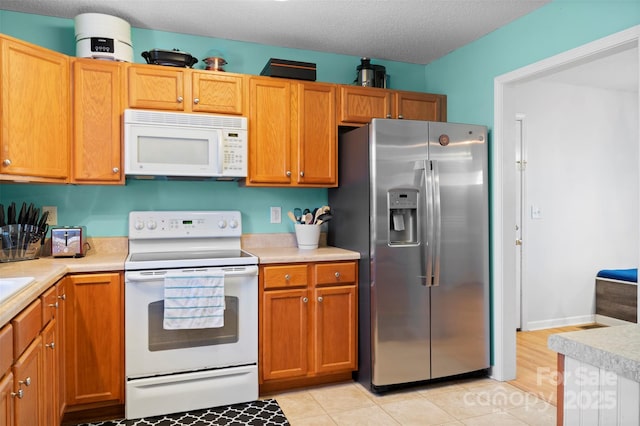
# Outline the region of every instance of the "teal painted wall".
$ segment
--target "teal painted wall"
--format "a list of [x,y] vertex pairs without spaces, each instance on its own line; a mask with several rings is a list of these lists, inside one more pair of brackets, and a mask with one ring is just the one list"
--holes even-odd
[[[132,180],[121,186],[0,184],[0,202],[6,204],[11,201],[33,203],[37,206],[54,205],[58,207],[58,223],[62,225],[86,225],[90,236],[127,236],[127,213],[132,210],[195,210],[236,209],[243,212],[243,233],[270,233],[293,232],[293,225],[285,213],[295,207],[318,207],[327,203],[327,189],[247,188],[232,182],[202,182],[138,181]],[[229,63],[225,68],[229,72],[258,75],[270,57],[317,63],[317,81],[350,84],[355,78],[359,57],[292,49],[182,34],[132,28],[132,41],[134,48],[134,62],[146,63],[139,53],[155,48],[166,49],[176,48],[188,52],[199,59],[221,53]],[[74,20],[0,10],[0,32],[71,56],[75,56]],[[424,91],[424,67],[419,65],[375,60],[371,61],[385,66],[390,76],[391,86],[396,89]],[[270,224],[270,206],[282,206],[282,224]],[[194,68],[205,68],[200,61]]]
[[[178,49],[189,53],[199,59],[221,54],[227,61],[226,71],[254,75],[258,75],[271,57],[317,63],[317,81],[350,84],[356,79],[356,68],[360,63],[359,57],[305,50],[291,49],[252,43],[136,28],[132,28],[132,42],[134,50],[134,63],[146,63],[141,56],[141,52],[153,49]],[[75,56],[74,20],[13,12],[0,9],[0,32],[71,56]],[[424,66],[399,62],[378,60],[372,57],[372,63],[384,65],[390,77],[390,88],[415,91],[425,91]],[[206,65],[200,60],[193,68],[203,69]]]
[[[240,187],[235,182],[218,182],[202,181],[198,182],[131,180],[124,186],[28,184],[0,184],[0,202],[6,203],[10,201],[33,203],[37,206],[58,206],[58,223],[62,225],[85,225],[90,236],[126,236],[128,232],[128,212],[135,210],[240,210],[243,214],[243,233],[268,233],[293,232],[293,224],[286,216],[286,212],[296,207],[307,208],[319,207],[327,202],[327,193],[325,189],[259,188]],[[282,224],[270,224],[270,206],[282,206]]]
[[547,5],[437,60],[425,67],[426,92],[446,93],[448,102],[448,121],[466,122],[493,127],[494,100],[493,95],[495,77],[634,26],[640,24],[640,0],[555,0]]

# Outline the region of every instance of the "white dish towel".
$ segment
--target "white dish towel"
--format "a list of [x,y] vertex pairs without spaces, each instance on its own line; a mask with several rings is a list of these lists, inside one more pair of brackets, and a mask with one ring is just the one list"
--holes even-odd
[[164,315],[163,328],[168,330],[179,329],[219,328],[224,326],[224,312],[225,308],[224,291],[224,271],[200,273],[194,271],[193,273],[167,274],[164,279]]

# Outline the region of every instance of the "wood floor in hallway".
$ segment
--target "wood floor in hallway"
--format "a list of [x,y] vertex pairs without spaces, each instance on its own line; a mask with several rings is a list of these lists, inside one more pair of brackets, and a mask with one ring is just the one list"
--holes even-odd
[[584,324],[586,325],[571,326],[532,331],[520,331],[516,334],[517,342],[516,379],[508,383],[524,391],[531,393],[555,406],[557,402],[556,388],[557,380],[557,353],[549,349],[547,345],[548,337],[553,334],[572,331],[577,331],[600,326],[595,324]]

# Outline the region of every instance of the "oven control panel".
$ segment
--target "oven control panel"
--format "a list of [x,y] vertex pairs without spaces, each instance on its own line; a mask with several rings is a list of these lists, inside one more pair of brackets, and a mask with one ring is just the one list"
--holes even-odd
[[241,237],[242,232],[241,225],[241,213],[237,211],[131,211],[129,215],[129,239],[191,238],[206,237],[210,238],[235,237]]

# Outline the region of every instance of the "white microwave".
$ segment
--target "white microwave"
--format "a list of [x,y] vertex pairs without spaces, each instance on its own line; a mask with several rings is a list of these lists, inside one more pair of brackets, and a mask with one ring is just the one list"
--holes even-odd
[[221,180],[235,180],[247,177],[247,117],[202,114],[126,109],[124,113],[124,147],[125,173],[128,177],[151,178],[157,177],[210,178]]

